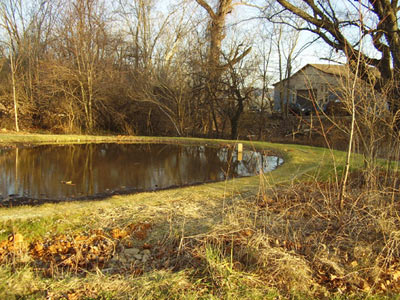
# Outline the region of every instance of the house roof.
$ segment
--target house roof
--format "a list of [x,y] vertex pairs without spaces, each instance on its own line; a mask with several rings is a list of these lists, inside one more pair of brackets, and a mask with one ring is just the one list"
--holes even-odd
[[[299,70],[290,76],[290,78],[298,74],[299,73],[303,72],[304,69],[310,66],[316,69],[325,73],[333,75],[340,76],[348,75],[348,71],[349,71],[348,67],[346,65],[342,65],[322,64],[308,64],[304,66]],[[289,78],[286,78],[282,80],[273,84],[274,86],[278,84],[287,80]]]
[[321,71],[329,74],[342,76],[344,75],[348,75],[349,69],[346,65],[340,65],[322,64],[307,64]]
[[[298,74],[299,73],[303,72],[304,69],[311,66],[312,67],[324,73],[336,76],[349,76],[349,68],[347,65],[331,64],[308,64],[304,66],[299,70],[290,76],[290,78]],[[379,71],[375,68],[371,67],[368,69],[372,71],[372,75],[376,78],[380,76],[380,75]],[[273,84],[274,86],[278,84],[287,80],[289,78],[286,78],[282,80]]]

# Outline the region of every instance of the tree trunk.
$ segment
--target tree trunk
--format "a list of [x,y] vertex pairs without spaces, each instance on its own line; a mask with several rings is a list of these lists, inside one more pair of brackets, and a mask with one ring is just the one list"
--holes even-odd
[[232,0],[219,0],[217,11],[214,12],[212,8],[203,0],[196,0],[198,4],[202,6],[207,12],[210,18],[208,32],[209,30],[210,39],[207,68],[207,73],[206,95],[214,126],[210,126],[209,133],[215,128],[219,136],[219,129],[217,117],[217,112],[215,108],[215,104],[218,100],[218,87],[223,68],[220,59],[222,51],[221,49],[222,41],[225,37],[224,32],[225,20],[227,15],[232,9]]
[[231,127],[231,137],[230,135],[231,140],[236,140],[238,137],[238,128],[239,118],[235,115],[234,117],[230,119]]
[[238,138],[238,129],[240,117],[243,112],[244,108],[243,101],[244,103],[244,99],[240,96],[240,91],[237,90],[236,93],[238,96],[239,97],[237,101],[238,101],[238,106],[236,110],[234,115],[230,118],[231,128],[231,139],[234,140]]
[[13,101],[14,105],[14,111],[15,125],[15,129],[18,133],[19,131],[18,110],[18,100],[17,96],[16,79],[16,70],[14,57],[13,53],[10,53],[11,74],[12,80]]

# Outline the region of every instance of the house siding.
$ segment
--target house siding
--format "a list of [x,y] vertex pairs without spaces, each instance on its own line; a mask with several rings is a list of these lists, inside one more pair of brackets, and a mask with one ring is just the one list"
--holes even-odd
[[[297,93],[300,90],[314,90],[316,100],[318,105],[322,107],[327,101],[329,94],[340,89],[345,83],[342,77],[324,72],[310,65],[307,65],[288,79],[279,82],[274,85],[274,110],[279,111],[281,110],[281,103],[286,104],[288,100],[291,103],[296,103]],[[280,100],[282,95],[283,101]]]

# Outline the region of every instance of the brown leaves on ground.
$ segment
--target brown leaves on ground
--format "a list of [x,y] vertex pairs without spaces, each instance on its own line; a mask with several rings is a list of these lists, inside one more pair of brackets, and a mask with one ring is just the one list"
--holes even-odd
[[233,269],[251,274],[257,274],[259,279],[280,290],[288,292],[295,290],[307,293],[313,290],[318,297],[326,297],[332,293],[347,294],[345,295],[364,293],[378,294],[383,293],[400,293],[400,260],[386,261],[386,265],[379,261],[367,265],[354,259],[353,261],[346,261],[342,255],[326,257],[315,253],[307,255],[305,249],[316,245],[305,244],[267,235],[263,232],[247,228],[241,230],[225,232],[215,232],[201,239],[186,240],[185,251],[191,253],[191,262],[193,266],[196,260],[198,265],[207,260],[206,249],[211,245],[220,251],[221,255],[228,261]]
[[21,234],[17,233],[9,236],[7,240],[2,241],[0,244],[0,263],[9,262],[14,262],[23,256],[23,255],[26,251],[27,247],[26,241],[25,243],[24,238]]
[[[258,280],[253,283],[276,288],[280,291],[311,293],[315,297],[330,297],[335,294],[348,295],[355,294],[400,293],[400,196],[397,176],[380,179],[375,190],[364,188],[365,180],[360,180],[358,174],[353,174],[356,180],[351,180],[347,192],[343,210],[338,206],[338,183],[310,182],[278,187],[270,191],[261,191],[257,197],[235,203],[234,222],[216,224],[213,231],[176,240],[171,238],[149,245],[147,238],[152,226],[148,223],[135,223],[122,227],[105,230],[101,229],[78,235],[60,235],[26,244],[22,235],[14,234],[0,244],[0,263],[16,261],[22,252],[28,253],[33,265],[51,275],[58,270],[68,270],[76,272],[101,268],[105,274],[126,273],[140,275],[152,269],[165,268],[170,270],[193,269],[208,284],[216,288],[225,282],[220,281],[213,285],[213,280],[232,274],[237,274],[240,279],[244,273]],[[91,295],[88,290],[73,290],[63,296],[67,299],[74,299],[82,294]],[[210,255],[210,247],[217,250]]]
[[[124,228],[116,228],[106,231],[102,229],[92,231],[85,234],[70,235],[64,234],[58,235],[42,240],[37,240],[30,243],[29,246],[25,243],[22,235],[17,233],[12,235],[6,240],[0,243],[0,263],[12,263],[15,259],[23,254],[28,255],[36,267],[45,271],[46,274],[50,275],[59,270],[68,270],[74,272],[79,272],[85,270],[91,270],[98,267],[101,268],[115,255],[121,242],[125,247],[127,243],[132,247],[134,243],[133,239],[142,240],[146,238],[151,226],[149,223],[137,223],[128,225]],[[145,244],[148,249],[152,246]]]
[[123,229],[118,228],[114,229],[111,231],[111,235],[114,239],[118,239],[120,240],[126,238],[127,236],[131,236],[131,235],[140,240],[142,240],[146,239],[148,232],[148,231],[151,227],[152,226],[148,223],[138,223],[134,224],[131,224],[127,226]]
[[113,256],[116,250],[116,241],[109,238],[101,231],[97,232],[93,232],[88,235],[78,235],[74,236],[60,235],[54,237],[43,241],[36,241],[32,243],[29,248],[29,253],[39,267],[52,270],[65,269],[77,272],[86,269],[92,269],[97,266],[101,266]]
[[354,174],[346,194],[344,209],[340,209],[338,199],[339,185],[333,182],[304,182],[287,186],[281,186],[273,190],[261,192],[253,201],[243,202],[243,206],[234,208],[243,215],[238,214],[237,223],[217,228],[212,232],[185,240],[185,250],[192,253],[192,260],[207,261],[207,247],[215,247],[232,267],[239,271],[258,275],[265,282],[281,291],[286,291],[290,294],[294,290],[305,292],[315,291],[313,296],[327,297],[332,294],[393,293],[400,293],[400,196],[397,179],[390,181],[388,177],[379,181],[377,187],[369,190],[359,184],[358,174]]
[[98,291],[94,288],[86,284],[85,284],[81,287],[76,289],[65,291],[67,292],[58,293],[50,292],[52,291],[47,292],[47,296],[46,299],[59,300],[71,300],[92,299],[104,299],[99,297],[99,295]]
[[[268,245],[264,242],[258,245],[256,252],[260,255],[260,248],[277,249],[302,260],[312,272],[312,281],[331,292],[350,294],[356,292],[374,293],[389,292],[400,293],[400,216],[398,177],[377,172],[370,174],[352,173],[345,198],[345,206],[341,210],[339,202],[340,185],[334,182],[304,182],[287,186],[282,186],[269,193],[261,193],[256,200],[256,208],[258,216],[266,218],[270,222],[258,228],[263,234],[258,234],[259,239],[268,240]],[[288,283],[281,282],[283,286]]]
[[136,224],[132,224],[127,227],[127,230],[136,238],[140,240],[142,240],[146,239],[148,232],[148,231],[151,227],[152,226],[148,223],[138,223]]

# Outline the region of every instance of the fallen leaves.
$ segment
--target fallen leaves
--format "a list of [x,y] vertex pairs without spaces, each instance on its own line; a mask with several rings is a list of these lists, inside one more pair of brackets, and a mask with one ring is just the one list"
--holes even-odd
[[29,254],[40,267],[53,270],[56,270],[60,268],[65,269],[65,268],[76,272],[85,269],[93,269],[94,267],[101,266],[114,255],[116,247],[116,242],[103,234],[93,233],[88,235],[79,235],[75,236],[59,235],[43,241],[36,241],[32,243],[29,248]]
[[98,291],[94,288],[86,284],[85,283],[82,287],[72,290],[67,291],[63,293],[59,294],[51,292],[48,292],[46,299],[63,300],[70,300],[91,299],[97,299],[99,298]]
[[123,229],[116,228],[111,231],[111,234],[114,239],[118,239],[120,240],[132,235],[136,238],[140,240],[142,240],[146,239],[148,232],[148,231],[151,227],[152,226],[148,223],[138,223],[134,224],[131,224],[127,226]]
[[[36,240],[27,245],[22,235],[18,233],[10,235],[8,239],[0,243],[0,263],[9,263],[14,261],[16,257],[21,257],[23,253],[28,255],[36,268],[43,270],[46,274],[51,275],[60,270],[66,270],[74,272],[79,272],[85,270],[92,270],[96,268],[103,268],[107,262],[111,260],[115,254],[125,248],[132,248],[135,243],[134,239],[138,240],[142,240],[146,238],[152,225],[143,222],[131,224],[123,228],[114,228],[110,230],[99,229],[84,233],[74,235],[62,234],[58,235],[42,240]],[[151,249],[150,244],[145,243],[142,249]]]
[[[236,230],[214,232],[201,239],[186,240],[186,251],[192,254],[191,263],[194,264],[195,260],[207,260],[205,248],[211,245],[217,248],[220,254],[229,258],[230,263],[239,271],[257,270],[259,277],[280,290],[284,290],[289,286],[296,285],[295,280],[306,285],[307,290],[316,286],[320,287],[330,295],[337,294],[343,294],[347,295],[365,293],[377,294],[384,293],[400,293],[400,259],[395,258],[389,261],[383,257],[377,261],[373,261],[374,265],[366,264],[363,257],[355,257],[344,250],[339,250],[328,245],[319,245],[322,249],[320,253],[315,248],[316,243],[306,242],[302,240],[292,240],[275,235],[267,235],[264,230],[257,231],[251,228],[244,228]],[[303,270],[308,270],[309,280],[304,280]],[[349,247],[349,251],[354,250]]]
[[122,229],[122,230],[118,228],[111,230],[111,234],[114,239],[122,239],[128,236],[130,234],[127,231]]
[[131,233],[136,238],[140,240],[142,240],[146,239],[148,232],[148,231],[151,227],[152,226],[148,223],[139,223],[137,224],[132,224],[127,227]]
[[[268,217],[274,227],[268,228],[260,235],[260,239],[267,240],[266,248],[276,249],[289,255],[294,255],[307,265],[312,272],[313,282],[317,285],[322,287],[331,294],[335,293],[348,295],[358,293],[400,293],[400,266],[398,254],[398,237],[392,233],[391,240],[384,240],[375,223],[380,221],[381,214],[375,215],[380,211],[376,206],[376,202],[372,202],[368,197],[361,198],[357,190],[349,192],[346,204],[351,205],[351,209],[339,212],[335,210],[336,200],[335,196],[337,191],[333,183],[321,182],[302,183],[291,186],[282,186],[269,195],[265,193],[258,195],[255,199],[257,212]],[[385,221],[389,218],[398,224],[397,204],[385,213]],[[390,205],[390,198],[385,198],[386,193],[381,193],[382,208]],[[280,224],[286,224],[286,228],[290,228],[290,234],[276,234],[279,230],[283,231]],[[280,288],[284,288],[288,283],[282,282]],[[281,269],[286,268],[282,264]]]
[[18,233],[14,234],[11,234],[8,238],[8,239],[1,242],[0,245],[0,263],[5,263],[14,261],[19,258],[22,258],[26,251],[26,244],[22,235]]

